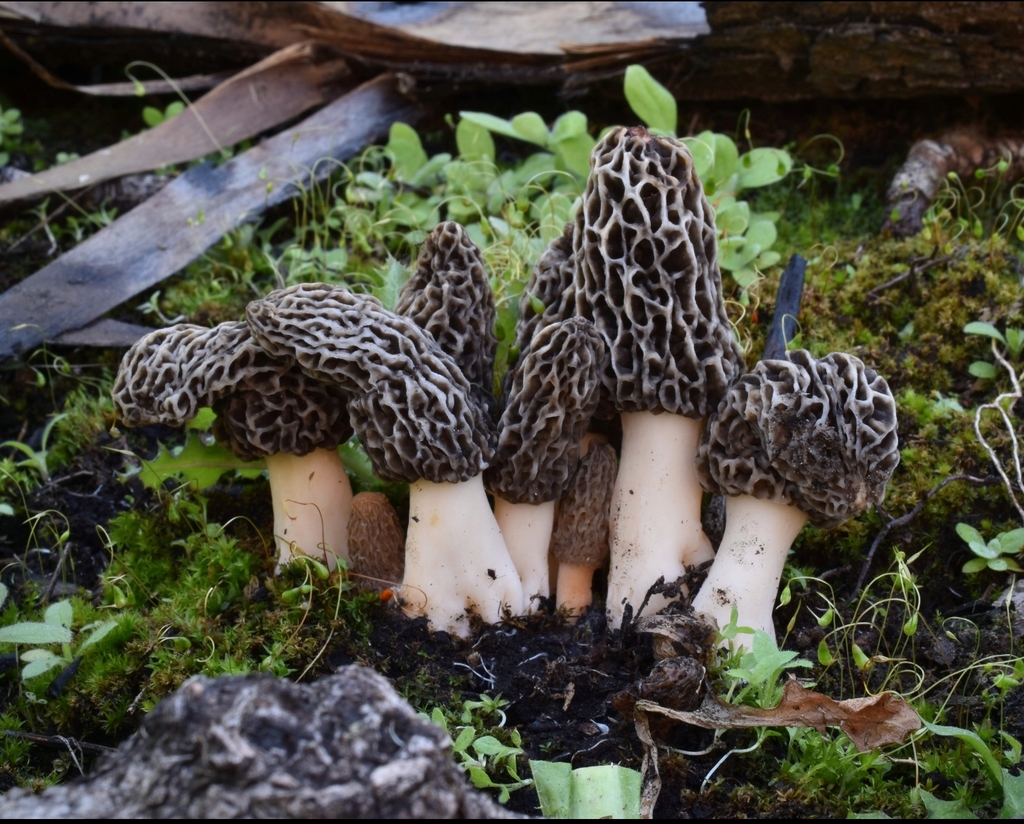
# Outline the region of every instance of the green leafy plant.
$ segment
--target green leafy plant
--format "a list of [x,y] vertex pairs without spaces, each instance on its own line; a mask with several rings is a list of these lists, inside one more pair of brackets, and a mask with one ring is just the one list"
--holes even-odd
[[36,450],[27,444],[19,441],[11,440],[0,443],[0,448],[10,448],[18,450],[27,456],[25,460],[18,462],[16,466],[29,468],[38,473],[44,483],[49,481],[51,469],[49,465],[49,459],[50,455],[49,442],[50,435],[55,425],[67,415],[60,414],[54,416],[46,425],[43,430],[40,449]]
[[21,139],[24,129],[21,119],[21,113],[18,109],[12,108],[4,109],[0,106],[0,167],[8,164],[10,160],[10,152],[20,149]]
[[[980,321],[976,321],[966,325],[963,330],[965,334],[986,336],[1002,345],[1013,360],[1018,360],[1024,348],[1024,329],[1012,327],[1007,327],[1005,333],[1000,331],[992,324]],[[979,361],[971,362],[969,369],[970,374],[978,378],[991,379],[997,377],[998,371],[995,365],[987,361]]]
[[968,524],[960,522],[956,527],[957,533],[967,544],[976,557],[963,565],[962,571],[966,573],[975,573],[987,569],[1000,572],[1010,571],[1021,573],[1024,569],[1010,556],[1017,555],[1024,547],[1024,528],[1014,530],[996,535],[996,537],[986,542],[978,530]]
[[179,100],[171,103],[163,110],[149,106],[145,107],[142,112],[142,117],[147,127],[152,128],[181,113],[185,109],[186,104]]
[[492,698],[483,694],[478,701],[463,701],[461,713],[457,716],[448,708],[435,707],[427,717],[442,728],[453,738],[453,750],[457,763],[468,775],[474,786],[480,789],[498,789],[500,803],[506,802],[512,792],[534,783],[529,779],[522,779],[518,772],[517,759],[524,754],[518,729],[505,729],[506,718],[502,709],[508,703],[499,696]]
[[[772,148],[753,148],[741,155],[734,141],[726,135],[705,131],[695,136],[682,138],[693,156],[695,169],[714,208],[720,240],[720,266],[732,275],[741,290],[741,301],[745,302],[747,290],[757,281],[757,270],[777,264],[781,255],[771,249],[777,238],[776,223],[780,217],[776,212],[754,213],[747,201],[737,198],[742,191],[766,186],[779,182],[789,174],[794,165],[792,156],[784,150]],[[626,98],[634,112],[653,132],[675,136],[677,127],[677,105],[672,95],[641,66],[635,65],[627,69],[625,80]]]
[[[91,622],[79,629],[78,634],[81,639],[72,652],[74,611],[73,604],[68,600],[62,600],[50,605],[46,610],[42,621],[24,621],[0,627],[0,643],[33,647],[20,653],[20,660],[25,665],[22,670],[22,680],[27,681],[57,667],[66,667],[72,663],[76,655],[83,655],[115,628],[118,621],[112,620]],[[0,583],[0,607],[7,600],[8,592],[4,585]],[[52,648],[59,645],[61,652],[54,652]]]

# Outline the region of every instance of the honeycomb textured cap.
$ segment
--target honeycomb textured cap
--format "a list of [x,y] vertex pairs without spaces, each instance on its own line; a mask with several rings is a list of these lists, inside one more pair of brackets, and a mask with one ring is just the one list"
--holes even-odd
[[[563,234],[553,240],[542,254],[531,273],[526,287],[520,299],[520,312],[516,327],[515,340],[520,352],[525,352],[538,330],[550,324],[566,320],[576,313],[575,288],[575,265],[572,246],[574,223],[566,223]],[[530,299],[531,295],[540,300],[545,307],[541,315],[535,312]]]
[[493,406],[493,372],[497,341],[493,332],[496,316],[495,301],[481,254],[462,226],[452,220],[438,224],[428,237],[421,251],[413,274],[400,291],[395,311],[432,335],[442,350],[454,359],[473,388],[473,397],[489,411]]
[[384,494],[377,492],[360,492],[352,500],[352,513],[348,527],[348,544],[351,570],[361,576],[355,579],[356,586],[363,590],[382,590],[401,583],[404,573],[405,538],[397,512]]
[[348,408],[351,424],[365,447],[378,475],[388,480],[413,482],[422,478],[436,483],[465,481],[481,473],[493,455],[493,426],[483,410],[470,400],[470,385],[455,361],[441,350],[431,336],[410,320],[385,310],[377,299],[324,284],[299,284],[251,303],[247,309],[248,323],[257,342],[274,357],[297,364],[306,374],[324,383],[336,385],[350,397]]
[[597,406],[600,388],[600,371],[605,355],[604,343],[590,322],[578,317],[542,328],[536,335],[513,380],[508,403],[500,419],[497,456],[485,474],[485,482],[489,489],[511,503],[538,504],[559,499],[569,487],[579,460],[579,445]]
[[686,146],[671,138],[650,135],[644,128],[616,128],[592,150],[590,171],[575,234],[577,313],[593,321],[609,346],[609,361],[603,380],[614,406],[621,412],[662,410],[700,419],[715,408],[730,384],[745,371],[741,350],[733,335],[722,298],[714,218]]
[[612,497],[617,471],[617,460],[614,448],[606,443],[592,443],[588,454],[583,458],[566,495],[560,500],[551,538],[550,551],[559,562],[598,569],[609,555],[609,520]]
[[332,449],[352,436],[346,409],[347,397],[336,387],[322,385],[306,376],[294,365],[272,358],[253,341],[245,322],[229,322],[213,328],[184,324],[155,331],[137,342],[123,358],[112,394],[119,417],[129,426],[159,423],[179,426],[196,415],[200,407],[212,406],[218,415],[213,433],[237,456],[250,460],[282,452],[302,456],[317,448]]
[[888,481],[899,462],[896,405],[885,380],[851,354],[834,353],[817,360],[805,350],[786,352],[786,359],[762,361],[731,388],[705,428],[698,454],[697,469],[703,487],[710,492],[733,496],[742,494],[800,507],[816,526],[832,529],[881,501]]

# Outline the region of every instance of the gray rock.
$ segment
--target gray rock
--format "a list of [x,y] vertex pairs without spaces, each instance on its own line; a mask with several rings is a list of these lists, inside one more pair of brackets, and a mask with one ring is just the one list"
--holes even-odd
[[84,781],[48,789],[40,795],[16,788],[0,799],[0,819],[81,817],[86,818],[507,818],[516,817],[470,786],[452,759],[450,740],[440,728],[418,717],[383,677],[366,668],[351,666],[312,685],[301,685],[264,675],[217,678],[194,677],[154,709],[136,734],[98,764]]

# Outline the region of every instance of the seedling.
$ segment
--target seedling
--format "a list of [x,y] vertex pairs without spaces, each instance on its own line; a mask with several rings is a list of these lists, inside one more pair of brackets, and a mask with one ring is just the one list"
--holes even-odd
[[1018,554],[1024,546],[1024,527],[996,535],[996,537],[986,542],[980,532],[970,525],[960,522],[956,528],[957,534],[966,542],[976,557],[963,565],[962,571],[966,573],[975,573],[987,569],[1000,572],[1010,571],[1021,573],[1024,569],[1011,556]]

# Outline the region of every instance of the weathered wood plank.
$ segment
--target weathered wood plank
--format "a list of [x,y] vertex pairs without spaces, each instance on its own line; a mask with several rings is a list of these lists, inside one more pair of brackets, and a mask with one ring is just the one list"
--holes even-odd
[[0,358],[8,357],[68,331],[82,327],[129,298],[154,285],[191,262],[227,232],[287,198],[293,197],[310,178],[325,176],[338,160],[352,156],[367,144],[383,136],[394,121],[416,122],[420,109],[399,94],[395,77],[385,74],[357,88],[300,123],[216,168],[209,163],[189,170],[157,194],[18,285],[0,295]]

